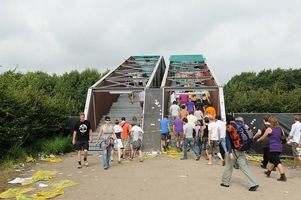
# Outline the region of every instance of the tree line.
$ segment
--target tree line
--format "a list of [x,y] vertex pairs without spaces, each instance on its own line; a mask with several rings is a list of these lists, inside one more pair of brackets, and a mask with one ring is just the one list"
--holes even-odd
[[301,69],[282,69],[278,68],[274,70],[263,70],[258,73],[252,72],[244,72],[239,75],[234,76],[224,87],[224,92],[226,112],[229,113],[300,113],[301,107],[300,101],[301,99]]
[[0,125],[0,159],[13,154],[20,149],[26,149],[26,151],[37,150],[36,141],[45,138],[51,138],[61,134],[65,129],[68,116],[78,116],[79,112],[84,110],[84,106],[88,88],[92,85],[108,72],[108,70],[101,74],[96,69],[87,69],[82,72],[72,71],[59,76],[55,74],[49,75],[43,72],[29,72],[25,74],[20,73],[15,70],[4,72],[0,77]]
[[[0,160],[8,155],[16,153],[20,149],[25,149],[27,152],[39,150],[40,143],[36,141],[46,138],[52,138],[61,134],[65,129],[68,116],[78,116],[79,112],[84,110],[84,106],[88,88],[92,85],[108,72],[101,73],[94,69],[87,69],[82,72],[72,71],[59,76],[55,74],[49,75],[43,72],[29,72],[25,74],[16,72],[16,70],[8,71],[0,75],[0,138]],[[244,72],[239,75],[234,76],[224,87],[224,93],[226,112],[229,113],[299,113],[301,109],[300,98],[301,100],[301,69],[290,69],[286,70],[277,68],[276,70],[263,70],[258,73],[252,72]]]

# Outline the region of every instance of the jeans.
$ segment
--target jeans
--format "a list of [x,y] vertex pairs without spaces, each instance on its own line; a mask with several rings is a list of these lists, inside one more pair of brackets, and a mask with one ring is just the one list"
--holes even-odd
[[197,146],[199,150],[199,154],[201,154],[202,146],[202,142],[199,137],[200,136],[196,136],[195,139],[196,143],[195,141],[196,144],[196,148]]
[[226,142],[225,138],[220,138],[220,142],[222,147],[223,147],[225,153],[226,151],[227,153]]
[[103,141],[100,143],[100,147],[102,150],[103,164],[104,168],[108,168],[109,166],[110,156],[111,152],[111,148],[112,148],[110,144],[107,148],[106,145],[105,141]]
[[199,157],[200,156],[198,147],[194,147],[194,139],[192,138],[185,138],[184,141],[184,151],[183,158],[186,159],[187,159],[187,146],[189,145],[191,150],[194,152],[197,157]]

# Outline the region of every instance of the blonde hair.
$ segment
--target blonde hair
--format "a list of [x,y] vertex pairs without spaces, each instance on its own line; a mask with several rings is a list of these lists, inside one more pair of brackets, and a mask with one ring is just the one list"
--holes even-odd
[[275,117],[277,116],[270,116],[268,120],[268,121],[271,125],[273,127],[279,127],[279,122],[277,118]]

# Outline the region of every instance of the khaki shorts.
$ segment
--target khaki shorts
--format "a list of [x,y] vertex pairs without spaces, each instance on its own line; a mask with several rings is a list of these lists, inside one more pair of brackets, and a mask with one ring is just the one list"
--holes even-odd
[[123,145],[122,149],[127,147],[129,144],[129,139],[127,138],[125,139],[121,139],[122,141],[122,145]]
[[292,152],[294,157],[298,157],[299,155],[298,150],[297,152],[298,144],[298,143],[293,142],[291,143],[292,147]]
[[217,140],[210,140],[210,144],[208,153],[211,155],[213,155],[213,153],[219,153],[220,152],[219,143],[221,143]]
[[174,137],[175,137],[175,141],[178,142],[183,141],[184,137],[183,136],[183,132],[175,132]]

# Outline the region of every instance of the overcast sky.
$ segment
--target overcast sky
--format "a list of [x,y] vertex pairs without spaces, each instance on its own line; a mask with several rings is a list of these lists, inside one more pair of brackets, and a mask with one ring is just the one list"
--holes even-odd
[[0,66],[0,73],[13,69],[18,65],[18,71],[25,73],[29,71],[42,71],[50,74],[55,73],[59,75],[74,70],[82,71],[87,68],[98,69],[100,73],[107,69],[114,69],[130,56],[135,55],[163,55],[167,64],[170,55],[177,54],[202,54],[206,59],[208,65],[221,84],[226,84],[234,75],[251,71],[258,72],[264,69],[274,69],[279,67],[284,69],[301,67],[301,1],[295,0],[156,0],[24,0],[0,0]]

